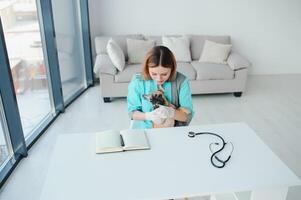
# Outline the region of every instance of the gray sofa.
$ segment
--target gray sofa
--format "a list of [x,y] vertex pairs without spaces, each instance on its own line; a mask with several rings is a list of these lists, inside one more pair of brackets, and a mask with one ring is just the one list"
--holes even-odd
[[[251,66],[251,63],[240,55],[232,51],[229,56],[226,64],[204,63],[198,62],[202,51],[205,40],[213,41],[218,43],[231,44],[230,36],[217,36],[195,35],[187,35],[190,41],[190,48],[192,60],[191,62],[177,62],[177,70],[187,76],[190,81],[190,83],[192,94],[227,93],[233,93],[235,97],[240,97],[245,88],[247,77],[248,68]],[[123,71],[119,71],[115,68],[108,55],[106,49],[107,42],[111,38],[118,43],[124,53],[127,62],[128,58],[126,43],[126,38],[141,39],[151,39],[156,41],[156,45],[162,45],[161,36],[145,36],[137,34],[138,35],[123,35],[108,37],[110,36],[100,36],[95,38],[96,59],[94,66],[94,72],[97,78],[99,76],[102,97],[105,102],[110,102],[112,97],[127,97],[127,87],[133,75],[141,71],[141,64],[130,64],[126,62],[126,66]]]

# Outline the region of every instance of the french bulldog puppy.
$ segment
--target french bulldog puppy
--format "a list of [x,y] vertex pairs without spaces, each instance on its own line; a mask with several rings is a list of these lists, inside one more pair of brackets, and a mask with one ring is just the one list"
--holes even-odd
[[[147,100],[152,103],[153,107],[154,110],[160,107],[160,105],[174,108],[175,110],[175,106],[168,102],[164,95],[164,91],[163,87],[159,86],[157,90],[152,93],[148,95],[145,95],[144,93],[143,97]],[[170,127],[174,127],[175,121],[173,118],[165,118],[161,124],[157,124],[153,123],[153,128],[159,128]]]

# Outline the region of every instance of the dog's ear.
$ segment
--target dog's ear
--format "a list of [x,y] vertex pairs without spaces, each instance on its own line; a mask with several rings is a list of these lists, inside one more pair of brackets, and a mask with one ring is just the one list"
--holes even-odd
[[151,95],[149,95],[143,94],[143,96],[142,94],[143,98],[149,101],[151,101]]
[[158,85],[158,90],[161,90],[164,94],[164,87],[163,89],[162,85]]

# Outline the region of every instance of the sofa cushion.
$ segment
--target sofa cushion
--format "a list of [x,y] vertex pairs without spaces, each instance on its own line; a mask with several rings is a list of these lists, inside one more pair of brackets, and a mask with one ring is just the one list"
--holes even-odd
[[251,63],[245,58],[239,54],[232,51],[228,58],[227,62],[228,64],[232,69],[233,70],[237,70],[250,67],[251,65]]
[[142,63],[145,57],[149,50],[153,48],[155,45],[155,41],[153,40],[139,40],[127,38],[127,44],[128,58],[129,56],[128,62],[132,64],[137,63]]
[[189,63],[185,62],[177,62],[177,71],[183,74],[190,80],[194,80],[196,79],[196,75],[197,75],[196,71],[193,66]]
[[110,58],[107,54],[99,54],[98,56],[97,54],[96,60],[94,66],[94,72],[96,76],[97,77],[99,73],[102,73],[114,75],[117,73],[117,69],[112,62]]
[[107,51],[110,58],[115,67],[120,71],[123,71],[125,64],[125,59],[124,54],[122,50],[116,42],[112,39],[110,39],[107,44]]
[[187,37],[167,37],[163,36],[162,39],[163,45],[169,48],[173,53],[175,57],[176,61],[181,62],[189,62],[191,61],[190,46],[189,38]]
[[97,54],[102,54],[107,53],[106,46],[110,38],[112,38],[121,48],[122,49],[125,56],[126,62],[128,59],[128,55],[127,51],[126,38],[136,39],[140,39],[142,40],[144,38],[142,34],[132,34],[128,35],[124,35],[108,36],[104,36],[96,37],[95,40],[95,49]]
[[196,70],[197,74],[196,80],[218,80],[222,79],[224,80],[233,79],[234,77],[234,72],[229,66],[225,64],[207,63],[200,62],[196,61],[192,61],[191,63],[195,70]]
[[126,64],[126,65],[123,71],[122,72],[118,72],[115,76],[115,82],[121,82],[119,83],[126,82],[130,82],[134,74],[139,73],[140,73],[142,69],[141,64]]
[[223,64],[227,64],[227,59],[231,50],[232,46],[231,44],[224,44],[213,42],[209,40],[205,40],[204,48],[203,49],[202,54],[199,61],[202,62],[218,63]]
[[205,40],[209,40],[215,42],[225,44],[231,44],[231,40],[230,36],[219,36],[201,35],[190,35],[192,34],[186,36],[189,37],[190,41],[190,45],[191,53],[192,60],[199,60],[200,56],[202,52],[205,41]]

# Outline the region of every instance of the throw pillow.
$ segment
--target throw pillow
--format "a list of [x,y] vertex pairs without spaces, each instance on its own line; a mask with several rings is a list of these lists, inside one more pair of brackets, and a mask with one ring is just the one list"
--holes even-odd
[[127,38],[127,47],[128,55],[129,59],[128,62],[133,64],[138,63],[142,63],[148,51],[155,46],[155,41],[153,40],[140,40]]
[[231,50],[232,46],[231,44],[222,44],[214,42],[207,40],[205,40],[205,42],[201,56],[199,60],[199,62],[206,62],[223,64],[227,64],[227,59]]
[[106,49],[107,47],[107,52],[111,60],[114,65],[119,71],[123,71],[123,70],[125,66],[125,57],[123,52],[119,45],[112,39],[110,39],[107,44]]
[[162,42],[164,46],[168,47],[173,53],[177,62],[189,62],[191,61],[190,44],[189,38],[185,37],[167,37],[163,36],[162,38]]

